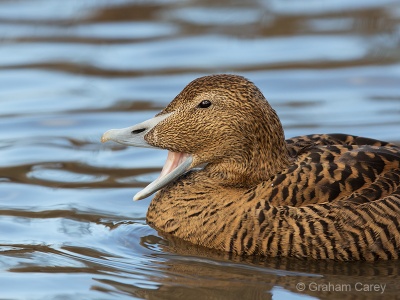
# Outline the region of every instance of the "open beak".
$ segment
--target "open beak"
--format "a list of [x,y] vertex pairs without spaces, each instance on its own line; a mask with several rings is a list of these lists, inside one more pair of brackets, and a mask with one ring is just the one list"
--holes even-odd
[[[160,175],[158,178],[136,194],[133,199],[136,200],[144,199],[168,184],[190,169],[193,159],[192,155],[184,153],[180,153],[169,151],[167,159]],[[151,148],[160,149],[149,144],[145,139],[145,135],[150,131],[158,124],[165,119],[169,117],[172,113],[160,115],[136,125],[130,127],[119,129],[113,129],[109,130],[102,135],[101,140],[103,143],[111,140],[118,143],[131,146]]]

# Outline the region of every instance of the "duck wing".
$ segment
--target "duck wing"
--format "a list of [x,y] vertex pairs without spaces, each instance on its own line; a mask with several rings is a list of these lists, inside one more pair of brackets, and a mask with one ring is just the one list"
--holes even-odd
[[333,145],[365,145],[376,146],[395,147],[399,148],[397,145],[387,142],[369,138],[339,133],[333,133],[331,134],[314,134],[310,135],[298,136],[288,139],[286,141],[288,148],[289,153],[291,157],[295,157],[306,150],[314,146]]
[[288,145],[292,149],[294,163],[288,168],[261,185],[255,191],[257,203],[248,210],[255,221],[247,230],[258,228],[258,236],[249,236],[260,241],[254,245],[244,238],[237,248],[242,248],[251,253],[262,253],[268,256],[291,256],[306,258],[345,260],[361,260],[398,259],[400,255],[400,147],[389,143],[360,137],[333,134],[298,137],[289,140]]
[[262,184],[258,190],[272,205],[288,205],[297,207],[312,204],[331,202],[350,202],[359,204],[383,199],[384,197],[391,196],[400,198],[400,148],[395,145],[386,142],[365,138],[340,134],[330,134],[328,135],[313,135],[298,137],[288,140],[288,147],[294,162],[289,168],[274,176],[267,182]]

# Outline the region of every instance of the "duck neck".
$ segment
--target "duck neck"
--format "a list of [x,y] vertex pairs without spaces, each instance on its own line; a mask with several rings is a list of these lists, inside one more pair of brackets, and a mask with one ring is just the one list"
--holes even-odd
[[244,154],[241,151],[240,155],[232,155],[227,158],[223,158],[221,161],[214,163],[208,165],[205,170],[209,175],[212,178],[226,186],[232,186],[248,188],[256,185],[263,181],[269,180],[273,176],[289,166],[290,160],[285,140],[283,139],[281,144],[267,145],[248,147],[251,151]]

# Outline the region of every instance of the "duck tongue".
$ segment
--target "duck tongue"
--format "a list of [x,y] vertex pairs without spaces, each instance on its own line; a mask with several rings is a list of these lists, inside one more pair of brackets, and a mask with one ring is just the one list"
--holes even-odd
[[165,163],[162,170],[160,175],[159,178],[164,176],[170,173],[178,166],[188,157],[191,155],[189,155],[184,153],[180,153],[169,151],[168,150],[168,155]]
[[166,185],[174,180],[188,170],[192,162],[192,156],[188,154],[169,151],[166,161],[159,177],[134,196],[134,200],[139,200],[147,197],[162,188]]

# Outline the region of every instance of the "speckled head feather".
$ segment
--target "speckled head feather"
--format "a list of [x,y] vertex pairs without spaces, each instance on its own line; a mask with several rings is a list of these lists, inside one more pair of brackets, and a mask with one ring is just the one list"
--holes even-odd
[[[159,179],[148,186],[137,198],[143,198],[158,190],[148,209],[147,222],[162,234],[171,235],[189,242],[207,247],[240,255],[253,255],[342,260],[361,260],[398,259],[400,254],[400,147],[389,143],[345,134],[317,134],[292,138],[285,141],[281,124],[275,112],[255,85],[243,77],[232,75],[212,75],[194,80],[162,111],[154,118],[128,128],[108,131],[103,136],[102,141],[112,140],[129,145],[155,147],[169,150],[168,158]],[[206,166],[201,169],[191,170],[200,165]]]
[[[217,178],[227,185],[250,187],[267,179],[288,165],[289,159],[281,123],[275,112],[255,85],[244,77],[224,74],[201,77],[189,83],[159,115],[174,113],[153,129],[144,137],[151,145],[172,151],[192,154],[194,158],[192,167],[207,163],[209,175]],[[203,101],[209,101],[209,106],[202,107]]]

